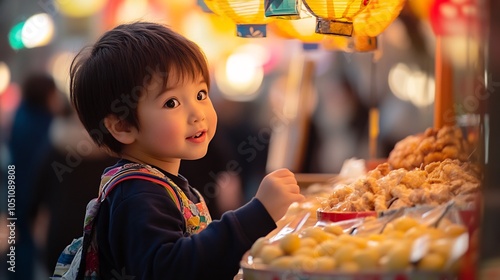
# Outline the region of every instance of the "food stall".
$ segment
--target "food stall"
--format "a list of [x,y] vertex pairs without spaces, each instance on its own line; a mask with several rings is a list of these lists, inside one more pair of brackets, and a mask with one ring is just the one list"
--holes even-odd
[[[485,132],[491,128],[490,114],[481,98],[473,109],[468,102],[479,94],[477,80],[487,69],[484,60],[487,54],[484,42],[486,35],[480,28],[486,24],[483,16],[485,3],[473,1],[434,1],[428,3],[432,28],[436,37],[435,44],[433,126],[415,134],[399,139],[386,158],[377,158],[377,139],[380,129],[379,109],[375,103],[371,104],[369,115],[369,158],[346,160],[339,174],[321,174],[297,173],[298,182],[307,198],[305,202],[292,205],[276,230],[257,241],[241,261],[241,273],[234,279],[475,279],[478,269],[479,245],[485,170],[485,160],[489,152]],[[265,20],[258,21],[242,17],[236,20],[239,36],[265,36],[265,26],[275,18],[282,20],[302,20],[301,8],[316,18],[315,37],[307,37],[304,42],[334,42],[334,49],[346,52],[377,52],[377,38],[398,16],[407,1],[356,1],[324,1],[339,5],[330,7],[317,1],[264,1]],[[281,105],[288,119],[285,126],[272,134],[267,168],[271,170],[281,167],[300,170],[306,153],[308,126],[312,113],[309,105],[314,98],[314,62],[303,56],[296,59],[289,72],[290,83],[286,90],[286,99]],[[205,1],[216,14],[224,15],[238,12],[215,1]],[[457,44],[466,43],[467,57],[465,61],[458,59],[453,51]]]
[[[214,72],[215,85],[229,100],[249,101],[260,86],[240,78],[236,83],[248,87],[242,91],[221,77],[235,67],[221,58],[232,50],[241,59],[237,63],[251,70],[256,62],[260,64],[255,76],[277,75],[268,69],[278,66],[275,57],[289,55],[280,87],[269,87],[269,102],[277,121],[258,132],[251,155],[262,154],[264,143],[269,145],[266,167],[268,171],[283,167],[293,170],[306,201],[292,204],[275,231],[257,241],[241,260],[241,270],[234,280],[301,279],[354,279],[358,280],[393,279],[500,279],[500,227],[497,221],[500,214],[500,201],[499,142],[498,82],[500,78],[500,42],[496,37],[500,28],[500,19],[494,13],[500,9],[500,1],[488,0],[229,0],[196,0],[206,14],[197,14],[190,1],[111,1],[100,6],[103,28],[108,29],[134,11],[150,10],[150,14],[160,11],[172,19],[171,25],[195,41],[207,34],[209,38],[201,43]],[[350,138],[338,140],[346,131],[335,121],[344,115],[360,115],[366,119],[365,141],[350,143],[349,149],[332,157],[327,147],[315,160],[334,166],[321,173],[309,166],[312,126],[315,117],[322,119],[321,128],[336,127],[325,138],[334,149],[343,150]],[[367,115],[342,109],[343,103],[333,97],[320,100],[318,91],[331,90],[339,85],[358,93]],[[335,83],[328,76],[318,83],[318,77],[327,63],[340,65],[343,80]],[[66,24],[67,32],[74,33],[93,26],[89,16],[85,15]],[[212,28],[236,33],[234,37],[251,42],[272,41],[267,44],[249,46],[212,33]],[[277,40],[300,42],[299,51],[273,46]],[[400,120],[406,127],[394,124],[409,106],[399,106],[406,101],[417,116]],[[315,49],[336,54],[334,64],[315,54]],[[54,60],[52,68],[67,71],[64,63],[71,54]],[[432,66],[421,61],[423,48],[432,49]],[[434,40],[423,42],[416,39],[417,28]],[[347,156],[354,146],[361,158]],[[391,101],[384,104],[381,99],[391,92]],[[418,19],[404,17],[408,9]],[[386,57],[391,57],[392,68],[384,64]],[[267,53],[257,59],[248,53]],[[410,46],[400,42],[402,33]],[[223,112],[234,113],[238,105]],[[416,63],[412,64],[405,60],[409,55]],[[397,20],[400,16],[406,19],[406,25]],[[408,55],[408,49],[417,50]],[[358,54],[365,59],[360,63]]]

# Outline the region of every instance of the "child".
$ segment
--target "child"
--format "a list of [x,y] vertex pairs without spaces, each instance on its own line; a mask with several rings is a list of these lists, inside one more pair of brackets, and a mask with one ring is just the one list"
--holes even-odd
[[[117,169],[137,165],[160,174],[168,181],[174,183],[176,193],[173,197],[159,184],[143,179],[129,179],[118,183],[101,204],[95,227],[98,249],[100,279],[232,279],[237,273],[242,256],[258,238],[266,235],[276,227],[275,222],[283,216],[291,203],[303,199],[293,173],[286,169],[281,169],[268,174],[262,181],[254,199],[237,210],[225,213],[219,221],[210,222],[210,218],[202,197],[178,172],[181,160],[194,160],[205,156],[210,141],[213,137],[216,129],[217,117],[209,96],[210,77],[205,57],[197,45],[166,27],[155,23],[138,22],[119,26],[104,34],[92,48],[80,51],[71,67],[71,100],[83,124],[95,142],[121,158],[116,165],[107,169],[103,176],[108,176]],[[175,196],[190,210],[188,215],[180,209]]]

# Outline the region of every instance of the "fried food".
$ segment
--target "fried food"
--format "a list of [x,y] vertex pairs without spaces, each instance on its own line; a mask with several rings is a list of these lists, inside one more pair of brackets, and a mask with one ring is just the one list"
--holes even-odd
[[420,168],[434,162],[439,162],[448,159],[457,159],[461,161],[467,161],[472,153],[472,148],[473,144],[469,143],[463,136],[460,128],[453,126],[445,126],[440,129],[429,128],[423,133],[415,135],[411,135],[398,142],[389,155],[388,162],[392,169],[396,169],[403,168],[409,170],[416,168]]
[[[479,190],[480,182],[478,169],[473,164],[453,159],[446,159],[439,162],[433,162],[422,169],[418,168],[407,170],[403,168],[389,171],[385,176],[380,177],[381,172],[377,168],[369,172],[363,177],[350,184],[338,187],[322,205],[324,211],[380,211],[402,207],[410,207],[423,204],[430,205],[437,205],[445,203],[450,200],[456,198],[456,203],[461,207],[474,200],[474,196]],[[386,169],[385,165],[379,168]]]

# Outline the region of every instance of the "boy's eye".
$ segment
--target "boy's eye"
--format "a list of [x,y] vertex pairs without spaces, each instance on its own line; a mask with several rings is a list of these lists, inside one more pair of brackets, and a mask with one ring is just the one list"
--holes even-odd
[[167,100],[165,103],[164,107],[170,108],[174,108],[180,105],[179,101],[177,99],[174,98]]
[[205,91],[199,91],[197,95],[197,100],[203,100],[207,98],[208,97],[208,93]]

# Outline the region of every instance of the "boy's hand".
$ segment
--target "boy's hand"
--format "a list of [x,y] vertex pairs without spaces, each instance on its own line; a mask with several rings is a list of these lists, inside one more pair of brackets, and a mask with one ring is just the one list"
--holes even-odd
[[260,185],[255,197],[260,200],[275,222],[282,218],[288,209],[291,203],[304,200],[304,196],[300,192],[300,188],[297,184],[297,182],[293,173],[287,169],[279,169],[272,172],[265,176]]

